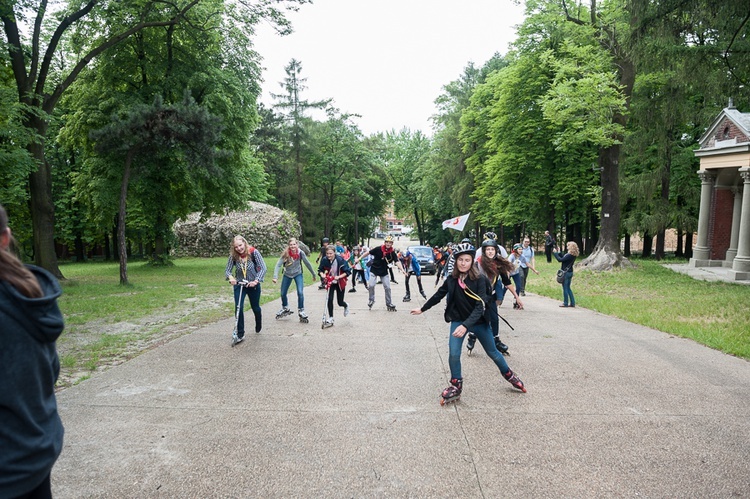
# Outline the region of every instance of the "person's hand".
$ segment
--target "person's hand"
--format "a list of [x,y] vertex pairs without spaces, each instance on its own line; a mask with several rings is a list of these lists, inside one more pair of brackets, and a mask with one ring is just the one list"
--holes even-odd
[[272,281],[274,284],[277,282],[277,278],[273,278]]
[[417,309],[412,309],[410,312],[411,315],[420,315],[423,313],[421,309],[419,308],[415,308]]
[[231,277],[229,279],[230,285],[234,286],[235,285],[237,284],[237,280],[235,278]]
[[523,310],[524,308],[522,301],[517,296],[516,301],[516,302],[518,306],[518,310]]
[[467,330],[465,326],[461,325],[456,328],[452,334],[455,337],[460,338],[464,337],[467,332]]
[[534,272],[538,275],[539,275],[539,272],[535,269],[533,269]]

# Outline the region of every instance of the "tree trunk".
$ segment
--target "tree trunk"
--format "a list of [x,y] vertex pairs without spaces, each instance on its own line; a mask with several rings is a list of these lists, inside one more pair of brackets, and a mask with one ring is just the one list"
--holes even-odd
[[653,244],[653,236],[648,231],[644,231],[642,236],[643,240],[642,239],[643,247],[641,257],[644,258],[650,258],[651,256]]
[[624,256],[629,258],[631,255],[631,238],[630,234],[626,232],[624,236],[624,247],[623,252]]
[[128,285],[127,268],[127,246],[125,234],[126,202],[128,186],[132,162],[135,151],[131,149],[127,154],[121,187],[118,218],[118,237],[120,269],[120,285]]
[[677,241],[675,255],[678,258],[682,257],[684,253],[683,252],[683,238],[684,234],[681,228],[677,228]]
[[684,257],[688,259],[692,258],[693,254],[692,247],[693,239],[694,235],[693,232],[687,232],[686,234],[685,245],[685,252]]
[[[45,159],[43,142],[33,142],[28,148],[38,167],[36,171],[32,172],[29,178],[30,208],[33,231],[33,248],[35,264],[49,271],[59,279],[64,278],[58,266],[58,259],[55,251],[54,232],[54,204],[52,195],[51,174],[49,165]],[[32,124],[28,127],[34,129],[39,136],[43,137],[46,132],[46,123]]]

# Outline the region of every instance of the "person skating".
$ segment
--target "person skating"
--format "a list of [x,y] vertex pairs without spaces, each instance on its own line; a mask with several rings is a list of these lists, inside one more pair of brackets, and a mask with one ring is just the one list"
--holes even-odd
[[243,236],[237,235],[233,239],[230,249],[230,253],[225,272],[226,278],[234,288],[234,301],[235,299],[237,329],[233,338],[233,345],[243,341],[245,332],[244,325],[244,297],[248,296],[255,319],[255,332],[260,333],[262,326],[262,311],[260,306],[261,284],[267,271],[266,265],[260,251],[250,245]]
[[419,291],[423,298],[427,298],[423,288],[421,274],[421,268],[416,256],[408,250],[402,255],[401,263],[406,272],[405,282],[406,294],[403,299],[404,302],[408,302],[411,298],[410,293],[410,279],[413,274],[416,278]]
[[296,238],[290,238],[288,245],[280,257],[276,264],[272,281],[277,283],[279,271],[283,265],[284,271],[280,288],[280,292],[282,304],[282,308],[276,315],[276,320],[294,313],[289,309],[287,294],[293,280],[296,286],[298,311],[300,322],[307,323],[309,320],[304,308],[304,278],[302,264],[304,263],[314,277],[315,272],[304,251],[299,248],[299,244]]
[[[508,289],[522,309],[523,305],[520,298],[511,282],[509,275],[514,267],[498,253],[498,245],[495,240],[489,239],[482,243],[480,258],[477,263],[479,272],[489,281],[490,289],[487,305],[487,318],[490,324],[495,341],[496,346],[501,353],[508,354],[508,346],[501,341],[499,335],[499,319],[498,308],[503,302],[505,293]],[[467,343],[467,351],[472,352],[476,341],[476,335],[470,331]]]
[[411,310],[411,315],[419,315],[436,305],[447,295],[445,320],[450,323],[449,350],[449,365],[451,376],[450,384],[442,393],[441,405],[458,399],[462,393],[463,383],[460,358],[462,351],[463,340],[468,330],[472,330],[488,355],[498,367],[504,379],[523,392],[527,392],[524,384],[509,367],[503,356],[496,348],[489,325],[486,320],[485,307],[489,283],[479,272],[474,265],[475,248],[470,244],[460,243],[454,253],[455,261],[454,270],[435,293],[422,307]]
[[0,205],[0,325],[0,422],[0,497],[7,498],[27,497],[36,498],[51,498],[51,471],[63,447],[64,428],[59,414],[54,387],[60,371],[60,363],[56,349],[56,341],[64,330],[64,320],[57,301],[62,291],[57,279],[44,269],[23,263],[11,250],[13,239],[5,209]]
[[[328,237],[323,237],[318,256],[315,262],[317,264],[326,257],[326,251],[330,241]],[[325,282],[321,277],[318,289],[321,290],[325,289]]]
[[[513,250],[509,256],[508,261],[512,264],[514,268],[510,275],[513,280],[518,295],[523,296],[523,292],[521,291],[523,288],[523,266],[530,268],[537,274],[539,273],[527,259],[522,255],[523,247],[519,242],[513,245]],[[523,309],[523,305],[516,301],[514,304],[514,308]]]
[[329,284],[327,292],[328,292],[327,306],[328,314],[326,321],[321,327],[330,327],[334,325],[333,312],[333,306],[334,294],[337,298],[337,302],[340,307],[344,308],[344,317],[348,316],[349,312],[349,306],[344,300],[344,292],[346,288],[346,278],[352,274],[351,269],[344,258],[336,254],[336,247],[333,245],[329,245],[326,251],[326,257],[322,259],[318,268],[318,272],[322,279]]
[[369,255],[373,258],[370,267],[369,296],[368,307],[371,309],[375,301],[375,292],[377,279],[380,278],[383,285],[387,310],[396,312],[396,308],[392,301],[389,272],[389,267],[396,265],[403,274],[404,270],[399,261],[393,248],[393,237],[389,235],[385,237],[384,244],[363,252],[360,261]]
[[347,262],[352,269],[352,285],[349,292],[356,292],[356,285],[359,277],[367,290],[368,286],[365,274],[365,265],[360,260],[362,249],[358,244],[352,250]]
[[530,238],[525,237],[522,244],[521,253],[524,258],[521,262],[521,272],[522,278],[521,280],[522,286],[518,293],[522,296],[525,296],[525,293],[529,269],[533,270],[539,276],[539,272],[535,269],[535,253],[533,249],[530,245]]

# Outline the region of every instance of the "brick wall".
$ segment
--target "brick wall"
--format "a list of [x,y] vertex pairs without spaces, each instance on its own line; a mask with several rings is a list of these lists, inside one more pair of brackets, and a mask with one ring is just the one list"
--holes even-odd
[[729,118],[724,118],[717,128],[713,138],[716,141],[730,140],[736,138],[738,143],[748,142],[748,138]]
[[732,216],[734,201],[734,194],[728,189],[716,189],[713,201],[714,206],[711,215],[710,231],[709,235],[708,244],[710,248],[710,260],[724,260],[728,249],[730,245],[731,236]]

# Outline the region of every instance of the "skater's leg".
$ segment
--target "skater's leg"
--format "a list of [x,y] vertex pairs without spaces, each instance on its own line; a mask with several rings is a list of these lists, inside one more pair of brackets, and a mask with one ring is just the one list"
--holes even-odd
[[296,286],[298,306],[298,310],[304,309],[304,277],[302,273],[294,277],[295,286]]
[[381,278],[383,286],[385,293],[385,300],[387,306],[394,306],[392,301],[391,294],[391,282],[388,274],[387,274]]
[[287,294],[291,284],[292,279],[283,274],[281,282],[280,290],[282,305],[283,308],[288,308],[288,301]]
[[368,287],[369,303],[373,303],[375,299],[375,292],[377,276],[374,275],[376,274],[370,273],[370,278],[368,283]]
[[457,327],[461,325],[461,322],[455,321],[450,323],[449,348],[449,366],[451,373],[451,378],[462,379],[460,356],[461,356],[461,351],[464,339],[468,334],[460,338],[453,336],[453,333]]
[[333,304],[334,300],[335,290],[337,287],[336,283],[332,283],[328,290],[327,289],[328,295],[327,305],[328,313],[330,318],[333,318]]
[[510,371],[509,367],[503,356],[497,348],[494,341],[490,327],[486,324],[478,324],[473,327],[473,331],[477,336],[478,340],[487,354],[493,361],[504,375]]
[[410,296],[410,284],[411,272],[408,272],[405,278],[405,284],[406,292],[406,296]]
[[493,337],[497,338],[499,331],[499,320],[497,307],[493,299],[487,307],[489,317],[490,321],[490,325]]
[[[234,285],[234,292],[235,310],[238,311],[236,319],[237,323],[237,334],[240,338],[244,336],[244,300],[247,293],[244,291],[240,285]],[[239,302],[241,297],[241,303]]]
[[247,288],[246,295],[247,293],[255,318],[255,332],[257,333],[261,331],[262,325],[262,310],[260,304],[261,288],[261,284],[259,283],[254,287]]

